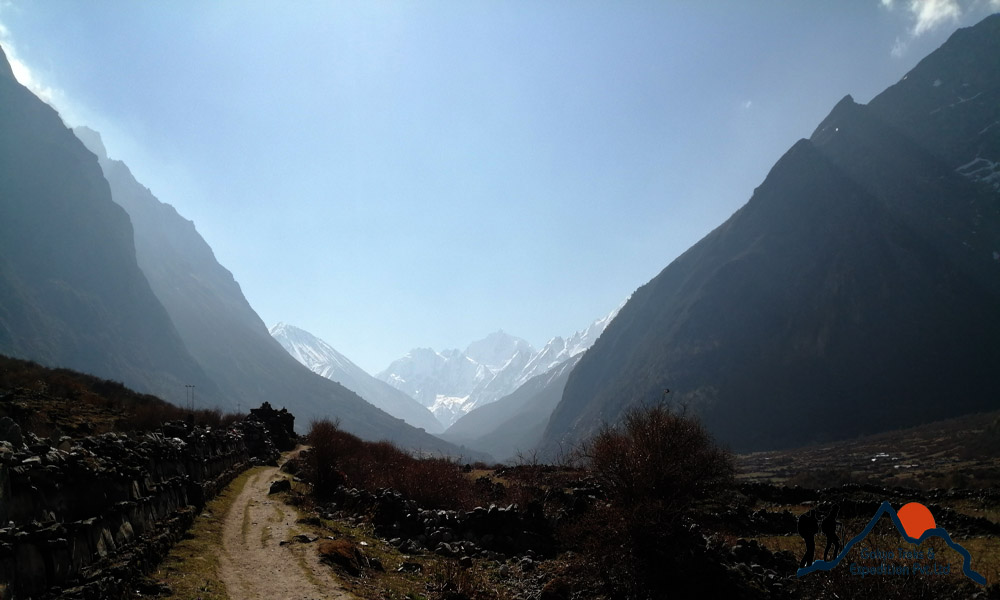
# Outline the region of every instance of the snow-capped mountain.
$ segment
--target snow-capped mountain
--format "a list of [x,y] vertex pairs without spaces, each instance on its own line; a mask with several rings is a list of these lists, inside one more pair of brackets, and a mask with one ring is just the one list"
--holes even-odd
[[554,337],[538,352],[524,340],[500,331],[470,344],[464,352],[456,349],[438,352],[428,348],[417,348],[393,363],[374,377],[404,392],[429,409],[446,428],[474,408],[491,403],[509,394],[534,377],[544,373],[583,352],[593,344],[617,313],[620,307],[568,338]]
[[456,349],[437,352],[429,348],[416,348],[374,377],[405,393],[430,410],[446,427],[475,406],[493,401],[506,394],[500,387],[491,383],[521,369],[535,352],[527,341],[500,331],[470,344],[464,352]]
[[551,339],[524,367],[513,382],[514,386],[507,393],[516,389],[534,377],[545,373],[572,358],[581,354],[591,347],[618,313],[624,303],[605,316],[593,322],[586,329],[577,332],[567,338],[557,337]]
[[270,333],[292,357],[315,373],[341,384],[375,406],[415,427],[419,427],[431,433],[440,433],[444,427],[429,410],[404,393],[370,375],[324,341],[304,330],[284,323],[279,323],[270,328]]

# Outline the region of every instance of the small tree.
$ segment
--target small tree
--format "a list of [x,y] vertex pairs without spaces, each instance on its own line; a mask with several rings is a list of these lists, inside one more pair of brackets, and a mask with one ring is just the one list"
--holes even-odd
[[734,482],[735,468],[731,453],[717,445],[699,420],[683,411],[675,411],[662,404],[629,409],[618,426],[607,425],[581,447],[581,455],[606,493],[608,502],[601,504],[579,523],[571,535],[589,558],[593,569],[614,597],[633,598],[658,597],[662,591],[682,588],[692,550],[704,545],[703,540],[693,538],[681,521],[699,502],[730,486]]
[[619,426],[605,426],[583,446],[583,455],[612,501],[624,505],[654,503],[658,509],[671,517],[678,517],[695,502],[732,483],[735,469],[731,453],[717,445],[699,420],[681,411],[673,411],[663,404],[629,409]]
[[351,455],[355,449],[361,445],[361,440],[339,429],[339,420],[322,419],[312,421],[307,438],[311,448],[307,466],[309,470],[316,495],[321,498],[328,497],[336,487],[344,483],[344,477],[340,467],[340,462],[347,456]]

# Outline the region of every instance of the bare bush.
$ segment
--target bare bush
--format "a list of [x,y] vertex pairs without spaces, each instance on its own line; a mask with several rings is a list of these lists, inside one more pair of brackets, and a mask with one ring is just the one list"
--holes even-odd
[[474,484],[466,477],[458,463],[446,458],[415,458],[388,441],[367,442],[339,428],[339,423],[325,420],[312,422],[308,438],[312,448],[308,465],[315,492],[320,497],[326,497],[339,485],[346,483],[351,486],[374,491],[381,488],[393,488],[422,506],[430,508],[471,508],[474,504]]
[[582,550],[596,575],[614,597],[633,598],[657,597],[659,592],[680,587],[688,565],[682,564],[702,542],[683,527],[683,519],[697,504],[731,485],[736,473],[731,453],[716,444],[699,420],[681,411],[672,411],[663,404],[629,410],[619,426],[606,426],[582,446],[580,454],[604,489],[608,499],[565,530],[567,541]]

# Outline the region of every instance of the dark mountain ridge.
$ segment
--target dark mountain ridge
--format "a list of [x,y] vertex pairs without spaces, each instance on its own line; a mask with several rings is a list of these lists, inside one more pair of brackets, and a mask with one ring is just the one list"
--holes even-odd
[[95,158],[64,125],[58,114],[15,80],[4,55],[0,53],[0,210],[0,353],[35,360],[47,366],[62,366],[121,381],[138,390],[155,394],[178,403],[184,401],[185,385],[197,385],[207,399],[218,401],[218,390],[187,351],[171,321],[136,263],[132,226],[127,214],[115,203]]
[[1000,198],[988,177],[968,177],[959,168],[978,157],[993,163],[1000,155],[1000,102],[1000,15],[958,32],[898,83],[863,107],[846,96],[807,140],[800,140],[776,164],[745,206],[638,290],[569,377],[561,402],[552,414],[543,442],[548,448],[582,439],[603,422],[615,422],[627,405],[659,401],[668,387],[672,398],[698,412],[718,438],[742,450],[786,447],[854,436],[996,407],[1000,389],[1000,260]]

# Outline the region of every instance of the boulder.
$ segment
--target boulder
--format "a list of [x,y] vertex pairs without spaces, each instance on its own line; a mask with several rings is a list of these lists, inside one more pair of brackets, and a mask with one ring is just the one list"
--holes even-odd
[[359,577],[362,573],[362,566],[365,562],[364,556],[354,543],[345,539],[323,540],[316,546],[321,561],[340,568],[350,575]]
[[291,490],[291,482],[286,479],[281,479],[271,483],[268,494],[274,494],[282,492]]

